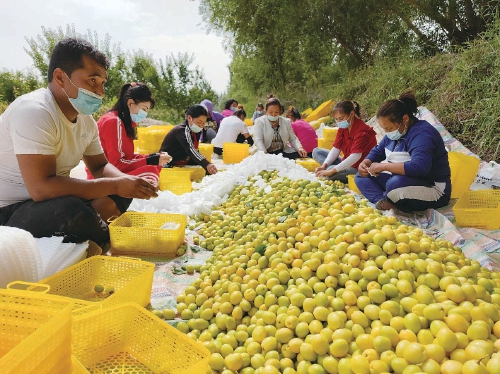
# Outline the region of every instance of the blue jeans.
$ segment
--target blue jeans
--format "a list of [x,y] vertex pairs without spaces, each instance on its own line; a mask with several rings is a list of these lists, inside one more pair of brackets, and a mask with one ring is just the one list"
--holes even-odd
[[422,211],[431,208],[436,209],[445,206],[449,203],[451,192],[451,182],[447,181],[444,191],[440,191],[433,183],[423,179],[399,175],[385,173],[381,173],[376,177],[371,176],[365,177],[361,177],[358,173],[355,178],[355,183],[360,191],[370,202],[375,203],[385,198],[394,204],[397,209],[407,212],[416,211]]
[[[357,173],[357,169],[352,167],[348,168],[338,172],[332,176],[328,177],[328,179],[333,180],[338,180],[344,183],[348,183],[347,176],[348,175]],[[324,163],[330,151],[326,149],[320,148],[315,148],[312,153],[312,157],[321,165]],[[329,170],[333,168],[341,162],[340,156],[333,163],[326,168]]]

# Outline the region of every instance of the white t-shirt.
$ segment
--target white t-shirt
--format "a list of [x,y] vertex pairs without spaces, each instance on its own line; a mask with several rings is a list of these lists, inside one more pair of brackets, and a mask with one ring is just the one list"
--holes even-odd
[[56,175],[61,176],[69,176],[71,169],[78,165],[83,155],[92,156],[104,153],[99,140],[97,125],[92,116],[78,115],[76,123],[70,122],[61,111],[49,89],[43,88],[17,98],[0,117],[0,207],[27,200],[31,198],[27,190],[18,165],[16,154],[56,155]]
[[246,124],[242,120],[235,116],[230,116],[223,119],[220,124],[219,129],[215,138],[211,142],[215,147],[219,148],[223,148],[223,142],[235,142],[239,134],[248,134],[248,130]]

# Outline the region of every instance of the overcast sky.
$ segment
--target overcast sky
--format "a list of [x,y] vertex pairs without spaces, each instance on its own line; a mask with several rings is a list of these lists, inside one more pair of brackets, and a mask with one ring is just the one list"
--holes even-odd
[[28,47],[24,37],[34,37],[40,33],[42,26],[54,29],[61,26],[65,29],[67,24],[74,24],[78,33],[86,34],[87,29],[96,30],[101,40],[108,32],[112,43],[120,43],[123,51],[131,51],[141,49],[152,54],[155,59],[163,59],[171,53],[186,52],[195,54],[195,64],[204,70],[206,77],[218,93],[225,92],[229,81],[228,65],[231,57],[222,48],[223,39],[212,33],[208,34],[198,12],[199,1],[178,0],[22,0],[0,0],[0,69],[21,70],[31,67],[33,62],[22,47]]

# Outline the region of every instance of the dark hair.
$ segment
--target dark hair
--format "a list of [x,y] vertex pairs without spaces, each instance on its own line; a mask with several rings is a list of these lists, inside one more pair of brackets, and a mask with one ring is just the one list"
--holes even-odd
[[107,70],[110,64],[105,54],[96,49],[93,45],[84,39],[76,38],[65,38],[56,44],[51,54],[48,70],[48,82],[52,82],[54,70],[58,68],[62,69],[68,76],[71,76],[72,72],[80,68],[83,68],[83,61],[82,56],[87,56],[91,58],[96,62]]
[[292,117],[296,120],[300,119],[301,117],[301,115],[299,111],[295,107],[291,106],[290,106],[286,114],[287,117]]
[[233,114],[233,115],[238,117],[242,116],[246,117],[246,113],[244,109],[243,105],[238,105],[237,109]]
[[206,107],[202,105],[198,104],[191,106],[185,111],[185,119],[186,117],[186,120],[188,115],[192,117],[193,118],[197,118],[203,115],[204,116],[208,117],[208,112]]
[[407,114],[411,119],[416,117],[415,116],[418,112],[418,105],[414,93],[411,91],[406,91],[400,95],[398,99],[394,99],[386,101],[378,110],[376,117],[378,118],[382,117],[384,118],[388,118],[390,122],[401,123],[404,115]]
[[256,108],[260,108],[258,107],[263,108],[264,108],[264,105],[262,103],[258,103],[256,107]]
[[238,101],[233,99],[229,99],[227,102],[226,100],[225,109],[230,109],[231,105],[236,102],[237,105],[238,103]]
[[145,84],[133,82],[135,83],[127,83],[123,85],[120,91],[119,96],[117,101],[109,111],[117,111],[120,119],[124,124],[127,136],[133,139],[135,136],[135,130],[132,126],[132,122],[129,108],[127,104],[128,100],[132,99],[135,104],[146,102],[150,102],[153,109],[155,101],[149,88]]
[[337,102],[333,109],[332,112],[333,113],[337,111],[341,111],[345,114],[349,114],[353,111],[358,118],[361,116],[360,111],[360,105],[355,101],[347,100],[344,100]]
[[276,105],[277,106],[282,110],[282,106],[281,103],[278,98],[271,94],[267,95],[267,101],[265,105],[265,109],[267,112],[268,107]]

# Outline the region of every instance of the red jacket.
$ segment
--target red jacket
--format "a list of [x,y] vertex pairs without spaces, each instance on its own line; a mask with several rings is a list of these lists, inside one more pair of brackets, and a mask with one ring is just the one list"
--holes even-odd
[[[113,165],[124,173],[128,174],[136,169],[147,165],[146,155],[134,154],[134,148],[133,139],[127,136],[124,124],[119,118],[116,111],[104,114],[97,122],[101,144],[109,163]],[[87,176],[92,180],[92,177],[87,169]]]
[[364,160],[373,147],[377,146],[376,133],[370,126],[366,124],[360,118],[355,118],[350,133],[348,129],[339,129],[333,146],[344,153],[343,160],[353,153],[362,153],[361,158],[351,167],[358,168],[359,164]]

